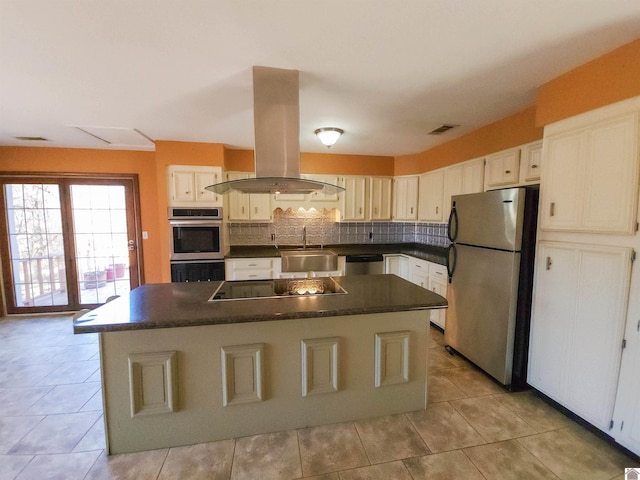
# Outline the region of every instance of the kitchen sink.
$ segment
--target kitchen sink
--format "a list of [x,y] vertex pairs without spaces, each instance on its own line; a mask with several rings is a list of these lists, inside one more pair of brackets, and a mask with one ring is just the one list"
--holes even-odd
[[326,249],[297,249],[295,250],[281,250],[280,254],[282,261],[282,272],[315,272],[334,271],[338,269],[338,256],[334,251]]

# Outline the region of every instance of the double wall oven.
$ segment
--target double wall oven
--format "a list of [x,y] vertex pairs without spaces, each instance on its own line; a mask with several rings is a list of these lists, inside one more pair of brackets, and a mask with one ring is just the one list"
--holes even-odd
[[224,246],[223,217],[222,208],[192,208],[170,207],[168,212],[171,260],[171,276],[172,282],[183,282],[224,280]]

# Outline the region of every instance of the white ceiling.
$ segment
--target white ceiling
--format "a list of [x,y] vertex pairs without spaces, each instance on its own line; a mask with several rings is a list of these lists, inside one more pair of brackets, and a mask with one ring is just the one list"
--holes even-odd
[[[113,148],[74,126],[133,128],[151,139],[222,143],[232,148],[253,148],[253,130],[251,66],[257,65],[300,70],[301,151],[328,152],[312,134],[317,127],[336,126],[347,132],[329,152],[376,155],[398,155],[420,152],[534,104],[536,87],[562,73],[640,37],[640,0],[182,0],[0,0],[0,145],[22,145]],[[437,138],[425,133],[445,122],[462,125]],[[18,141],[15,136],[43,136],[48,142]]]

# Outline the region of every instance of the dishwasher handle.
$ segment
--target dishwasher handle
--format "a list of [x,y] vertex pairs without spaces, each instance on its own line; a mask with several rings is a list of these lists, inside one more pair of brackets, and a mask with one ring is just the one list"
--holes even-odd
[[346,255],[345,260],[348,263],[354,263],[375,262],[383,262],[383,254],[356,254],[354,255]]

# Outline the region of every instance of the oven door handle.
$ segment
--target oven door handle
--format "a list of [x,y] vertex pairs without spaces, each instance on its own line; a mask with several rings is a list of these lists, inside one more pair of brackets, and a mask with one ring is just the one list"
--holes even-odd
[[222,220],[169,220],[169,224],[176,227],[201,226],[219,226],[222,224]]

